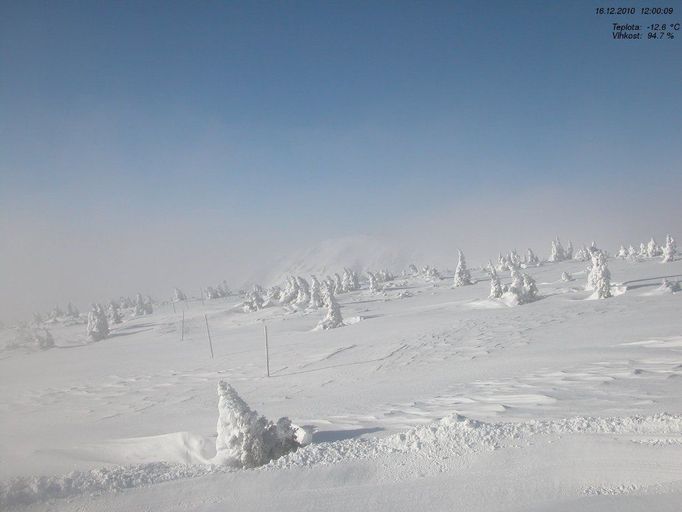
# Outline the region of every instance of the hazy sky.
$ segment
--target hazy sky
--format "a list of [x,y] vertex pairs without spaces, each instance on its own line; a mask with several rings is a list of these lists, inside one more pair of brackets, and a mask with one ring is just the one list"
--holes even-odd
[[602,236],[607,243],[634,242],[648,234],[682,233],[682,31],[674,41],[612,41],[609,18],[594,15],[595,2],[464,2],[292,2],[0,1],[0,318],[10,318],[72,299],[82,304],[138,290],[160,295],[175,286],[198,287],[224,278],[237,281],[272,258],[323,239],[366,232],[403,242],[409,238],[437,252],[461,245],[480,258],[507,247],[516,231],[519,248],[563,233],[574,238]]

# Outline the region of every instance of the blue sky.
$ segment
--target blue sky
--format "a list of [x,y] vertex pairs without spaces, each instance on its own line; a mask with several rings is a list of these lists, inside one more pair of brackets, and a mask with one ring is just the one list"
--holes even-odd
[[[640,194],[648,200],[665,191],[682,190],[682,94],[682,32],[675,41],[612,41],[609,18],[594,15],[595,2],[227,2],[41,2],[0,0],[0,194],[6,238],[18,230],[65,228],[75,245],[98,229],[115,235],[122,224],[138,223],[152,231],[180,223],[204,227],[206,237],[282,238],[284,233],[302,232],[311,238],[381,230],[412,216],[436,215],[455,203],[498,194],[507,197],[539,190],[602,193],[611,197]],[[93,247],[91,258],[104,257]]]

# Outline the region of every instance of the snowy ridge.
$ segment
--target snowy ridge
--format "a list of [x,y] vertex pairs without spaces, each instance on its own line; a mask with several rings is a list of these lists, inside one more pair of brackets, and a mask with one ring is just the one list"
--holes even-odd
[[558,420],[533,420],[525,422],[509,422],[489,423],[471,419],[456,414],[427,425],[422,425],[384,439],[360,439],[310,445],[270,463],[267,467],[278,468],[336,463],[349,458],[372,458],[381,454],[413,452],[424,458],[432,458],[436,455],[460,455],[494,450],[509,445],[512,441],[519,443],[534,435],[589,434],[665,434],[682,435],[682,415],[661,414],[647,416],[611,417],[606,418],[581,416]]
[[[580,416],[557,420],[534,420],[522,422],[504,422],[490,423],[471,419],[455,414],[427,425],[420,426],[386,438],[354,439],[308,445],[295,452],[273,461],[259,469],[268,471],[333,464],[345,461],[376,458],[388,454],[413,454],[422,459],[436,460],[445,456],[459,456],[489,451],[511,446],[524,446],[534,436],[557,436],[575,434],[605,434],[682,435],[682,415],[662,413],[648,416],[604,417]],[[46,500],[66,498],[83,494],[98,494],[151,485],[175,480],[201,477],[210,474],[230,472],[236,470],[227,466],[174,464],[165,462],[108,467],[84,472],[75,472],[61,476],[22,477],[0,484],[0,505],[7,508]]]

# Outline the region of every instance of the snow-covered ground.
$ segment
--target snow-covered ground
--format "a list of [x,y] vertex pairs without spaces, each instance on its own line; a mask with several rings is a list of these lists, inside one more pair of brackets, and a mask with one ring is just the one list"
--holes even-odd
[[[450,273],[435,285],[418,278],[396,279],[384,293],[371,294],[366,288],[337,296],[347,326],[330,330],[314,330],[325,310],[307,312],[278,306],[247,314],[236,307],[236,298],[186,304],[184,341],[181,334],[181,305],[157,306],[153,315],[130,319],[115,327],[110,337],[95,343],[87,341],[84,325],[54,326],[51,331],[57,346],[49,350],[6,349],[0,352],[0,479],[3,483],[0,507],[36,510],[464,510],[679,510],[682,499],[682,294],[659,291],[661,279],[682,280],[682,260],[662,265],[658,259],[634,263],[609,259],[616,297],[587,301],[585,262],[548,263],[528,271],[537,281],[541,300],[513,308],[488,298],[489,282],[483,271],[472,270],[475,285],[453,288]],[[287,415],[295,424],[316,427],[313,443],[258,469],[241,470],[206,465],[215,454],[218,381],[228,381],[251,407],[272,419]],[[268,325],[271,377],[265,375],[263,319]],[[208,318],[215,357],[211,359],[204,316]],[[0,332],[0,347],[14,335],[7,329]],[[576,279],[565,283],[559,277],[566,270]]]

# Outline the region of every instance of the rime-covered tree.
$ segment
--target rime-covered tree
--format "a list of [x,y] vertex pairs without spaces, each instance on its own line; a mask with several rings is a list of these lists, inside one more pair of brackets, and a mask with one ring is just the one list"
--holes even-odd
[[136,297],[134,308],[134,312],[135,316],[139,316],[151,314],[153,313],[153,308],[150,296],[145,299],[139,292]]
[[41,313],[37,312],[36,312],[34,313],[33,314],[33,322],[35,325],[39,325],[43,323],[43,319]]
[[344,292],[345,290],[343,284],[343,282],[341,277],[338,273],[334,273],[334,285],[335,283],[334,290],[334,294],[340,294]]
[[536,267],[540,265],[540,261],[539,259],[530,248],[528,248],[526,258],[526,262],[527,266],[536,266]]
[[408,273],[413,276],[415,276],[419,275],[419,271],[415,264],[410,264],[408,268]]
[[571,243],[570,239],[565,250],[564,259],[567,260],[572,260],[573,258],[573,254],[574,250],[572,242]]
[[302,277],[297,277],[296,279],[298,286],[298,292],[297,297],[295,301],[296,304],[307,306],[310,301],[310,291],[309,286],[306,280]]
[[67,310],[66,314],[67,316],[72,318],[76,318],[76,319],[80,317],[80,314],[77,308],[70,302],[69,302],[67,306]]
[[549,259],[550,262],[559,262],[565,260],[565,251],[558,237],[556,237],[551,244],[551,253]]
[[594,290],[594,294],[597,298],[602,299],[608,298],[612,296],[610,288],[610,272],[607,265],[605,253],[598,251],[593,255],[592,268],[587,280],[591,281]]
[[206,289],[206,295],[208,299],[212,300],[216,299],[221,298],[222,295],[220,291],[215,288],[209,285]]
[[93,304],[93,309],[88,313],[87,331],[88,337],[93,341],[99,341],[106,338],[109,334],[109,327],[106,315],[103,308],[100,304]]
[[333,293],[330,287],[324,287],[323,292],[323,297],[325,305],[327,309],[325,317],[318,323],[318,328],[325,330],[344,326],[343,320],[338,302],[336,301]]
[[498,258],[497,271],[501,272],[504,271],[509,270],[509,263],[506,257],[501,254],[500,252]]
[[590,258],[590,254],[588,250],[584,245],[581,249],[580,247],[573,258],[577,261],[584,262],[589,260]]
[[504,292],[500,279],[492,263],[493,262],[489,262],[487,269],[486,269],[490,278],[490,293],[489,298],[501,298]]
[[119,324],[122,322],[122,318],[119,305],[113,299],[110,303],[108,308],[109,318],[112,324]]
[[626,259],[628,255],[628,253],[624,246],[622,244],[619,249],[616,257],[620,259]]
[[308,306],[311,309],[316,309],[320,308],[323,304],[321,284],[315,275],[311,275],[311,279],[310,294],[310,298]]
[[665,262],[670,262],[674,261],[677,250],[675,241],[671,235],[667,233],[666,237],[666,241],[665,245],[662,250],[662,262],[667,263]]
[[640,243],[639,252],[638,256],[641,258],[644,258],[648,256],[647,248],[646,244],[642,243]]
[[512,267],[510,272],[511,272],[512,283],[507,287],[507,291],[502,295],[511,302],[520,305],[533,301],[537,299],[538,291],[535,281],[530,275],[521,273],[516,267]]
[[247,468],[258,467],[297,449],[300,445],[296,439],[296,433],[289,419],[285,417],[274,423],[250,409],[231,386],[221,380],[218,387],[219,403],[219,416],[217,424],[216,455],[215,461],[219,464]]
[[188,299],[182,290],[176,287],[175,289],[174,287],[174,301],[177,302],[184,301]]
[[264,302],[263,307],[269,307],[274,305],[279,304],[282,292],[281,288],[278,286],[272,286],[266,290],[264,297]]
[[458,263],[455,272],[454,276],[453,283],[455,287],[470,285],[472,284],[471,278],[471,274],[467,268],[466,261],[462,251],[458,249]]
[[530,302],[536,300],[538,295],[538,289],[535,281],[528,273],[524,273],[522,277],[523,280],[524,294],[525,299],[524,302]]
[[521,264],[521,259],[519,255],[516,250],[517,249],[513,249],[509,254],[508,256],[508,260],[512,266],[520,266]]
[[648,244],[647,245],[647,256],[650,257],[656,257],[660,255],[661,251],[658,245],[653,237],[652,237]]
[[367,273],[369,282],[369,292],[372,293],[377,293],[379,290],[379,285],[376,277],[373,272],[368,271]]
[[352,290],[352,277],[349,269],[348,268],[344,268],[344,270],[342,278],[342,284],[343,290],[347,292]]
[[299,289],[298,282],[296,278],[292,276],[288,276],[286,284],[281,294],[280,298],[280,302],[283,306],[291,303],[297,299],[299,293]]

